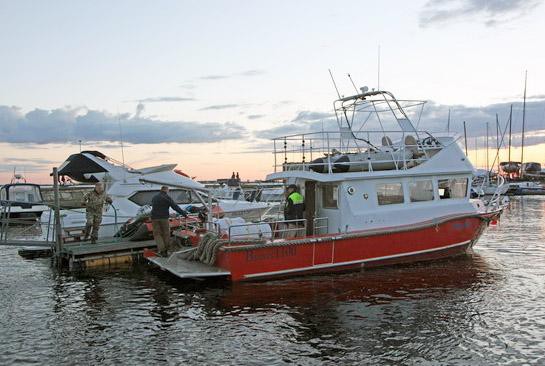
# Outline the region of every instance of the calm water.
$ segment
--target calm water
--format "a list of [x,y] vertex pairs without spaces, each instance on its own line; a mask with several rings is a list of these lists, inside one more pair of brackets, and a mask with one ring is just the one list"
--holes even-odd
[[268,364],[408,364],[463,364],[545,364],[545,198],[515,199],[499,225],[488,230],[470,255],[436,263],[370,270],[359,273],[237,285],[218,282],[180,282],[147,266],[98,272],[77,276],[52,270],[47,259],[25,260],[18,256],[16,248],[0,247],[0,364],[43,364],[60,365],[83,364]]

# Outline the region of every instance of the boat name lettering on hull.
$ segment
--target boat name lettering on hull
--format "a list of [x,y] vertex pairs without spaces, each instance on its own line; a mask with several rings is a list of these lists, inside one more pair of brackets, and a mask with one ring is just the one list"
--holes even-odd
[[251,250],[246,253],[246,260],[250,262],[251,261],[256,261],[276,259],[285,257],[296,256],[297,252],[296,247],[277,247],[270,250],[262,251],[264,250]]

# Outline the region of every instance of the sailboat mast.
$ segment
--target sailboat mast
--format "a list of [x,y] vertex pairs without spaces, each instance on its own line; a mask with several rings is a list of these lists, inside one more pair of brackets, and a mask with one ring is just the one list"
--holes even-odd
[[498,157],[497,173],[499,174],[500,168],[500,164],[499,153],[500,149],[499,134],[500,129],[498,113],[496,113],[496,146]]
[[490,123],[486,122],[486,170],[489,171],[489,134],[489,124]]
[[464,135],[465,149],[465,153],[466,157],[468,156],[467,149],[467,136],[466,127],[466,123],[467,122],[463,121]]
[[509,126],[509,137],[508,156],[508,161],[510,164],[511,160],[511,149],[512,131],[512,113],[513,107],[512,103],[510,107]]
[[521,152],[521,170],[520,175],[522,179],[523,174],[524,154],[525,131],[525,123],[526,103],[526,99],[527,79],[527,72],[526,70],[525,75],[524,91],[523,104],[523,108],[522,127],[522,131]]

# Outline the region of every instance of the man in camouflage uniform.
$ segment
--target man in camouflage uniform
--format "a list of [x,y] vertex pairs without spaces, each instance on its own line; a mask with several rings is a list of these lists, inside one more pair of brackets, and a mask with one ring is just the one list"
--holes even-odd
[[86,225],[84,233],[84,240],[86,240],[90,234],[92,244],[95,244],[98,237],[98,233],[102,218],[104,202],[112,203],[111,198],[105,194],[103,184],[99,182],[95,184],[95,188],[91,191],[85,194],[83,198],[83,204],[86,208]]

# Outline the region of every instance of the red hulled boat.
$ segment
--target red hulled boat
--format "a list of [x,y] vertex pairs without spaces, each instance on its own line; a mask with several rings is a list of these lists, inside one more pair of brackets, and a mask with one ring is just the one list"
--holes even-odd
[[[148,253],[147,257],[151,262],[181,278],[192,278],[224,276],[234,281],[254,280],[314,273],[352,270],[375,266],[437,259],[466,253],[477,241],[489,222],[498,218],[502,208],[498,192],[486,203],[470,199],[470,185],[473,167],[458,145],[457,136],[448,134],[436,135],[415,129],[407,109],[423,107],[424,101],[399,100],[387,91],[370,91],[363,87],[361,93],[335,101],[334,108],[339,129],[274,138],[275,171],[267,176],[268,180],[297,186],[305,199],[305,218],[287,221],[275,216],[260,222],[231,222],[209,219],[207,233],[201,236],[198,246],[174,253],[167,259]],[[368,128],[374,122],[379,128]]]

